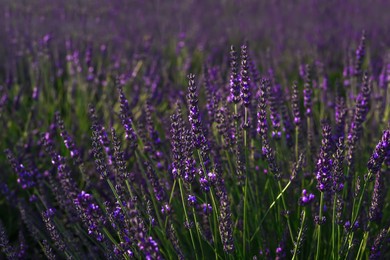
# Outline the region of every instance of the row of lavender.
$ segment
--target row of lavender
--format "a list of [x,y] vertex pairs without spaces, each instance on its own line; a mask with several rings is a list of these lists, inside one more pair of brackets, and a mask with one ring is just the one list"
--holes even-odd
[[[188,55],[185,48],[176,50],[176,58],[167,60],[147,49],[141,54],[113,63],[105,45],[98,50],[91,48],[79,53],[68,41],[65,56],[44,42],[41,50],[17,68],[2,88],[1,118],[10,130],[9,137],[20,136],[17,143],[10,143],[5,153],[12,172],[6,170],[1,183],[2,198],[15,219],[0,225],[0,243],[3,253],[10,259],[46,256],[50,259],[122,258],[171,259],[215,258],[219,259],[282,258],[384,258],[389,255],[389,210],[388,197],[390,152],[389,105],[390,65],[385,56],[379,74],[372,67],[367,55],[364,34],[356,50],[356,56],[346,60],[343,72],[335,72],[318,61],[301,66],[287,76],[270,62],[265,67],[245,43],[238,52],[231,46],[230,56],[205,58],[199,53]],[[18,85],[27,82],[35,87],[31,90]],[[189,70],[200,72],[196,75],[187,74]],[[184,90],[185,81],[189,89]]]

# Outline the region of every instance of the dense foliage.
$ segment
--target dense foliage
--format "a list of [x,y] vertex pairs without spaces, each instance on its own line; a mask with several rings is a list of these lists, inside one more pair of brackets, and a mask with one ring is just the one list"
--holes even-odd
[[[390,259],[389,235],[390,231],[390,169],[390,72],[389,39],[380,35],[387,27],[371,21],[364,32],[356,22],[354,33],[344,34],[352,28],[344,26],[340,35],[329,29],[334,21],[344,21],[340,10],[331,22],[318,26],[309,26],[302,32],[278,30],[275,37],[267,25],[246,23],[251,17],[236,18],[246,30],[226,26],[238,3],[220,1],[202,10],[212,10],[221,15],[218,25],[209,30],[200,30],[189,21],[192,1],[172,6],[180,15],[188,34],[167,33],[175,22],[151,15],[142,20],[140,14],[152,14],[155,6],[147,3],[139,14],[135,3],[120,5],[120,1],[113,1],[108,9],[100,8],[88,14],[95,1],[86,1],[84,6],[60,1],[34,13],[29,6],[19,6],[16,1],[6,5],[1,52],[0,81],[0,116],[3,126],[0,136],[2,174],[0,178],[0,246],[3,258],[20,259],[213,259]],[[335,0],[318,9],[307,1],[297,1],[298,5],[261,4],[259,9],[283,13],[308,9],[308,20],[319,19],[335,8]],[[27,31],[13,17],[18,11],[27,13],[38,26],[47,19],[59,16],[58,30],[37,26],[35,31]],[[131,10],[140,22],[126,30],[115,26],[126,21],[126,12]],[[149,23],[163,23],[153,39]],[[266,34],[261,42],[252,33],[257,26]],[[300,24],[297,18],[273,23],[276,28],[293,21]],[[244,1],[247,13],[257,5],[251,1]],[[162,13],[169,13],[169,4],[159,2]],[[197,24],[203,29],[210,22],[206,19]],[[218,28],[224,28],[227,36],[218,35]],[[244,33],[253,36],[247,41],[241,41]],[[80,31],[67,28],[82,23]],[[347,1],[341,10],[355,5]],[[99,23],[113,20],[101,29]],[[308,40],[319,27],[315,39]],[[333,32],[325,36],[321,31]]]

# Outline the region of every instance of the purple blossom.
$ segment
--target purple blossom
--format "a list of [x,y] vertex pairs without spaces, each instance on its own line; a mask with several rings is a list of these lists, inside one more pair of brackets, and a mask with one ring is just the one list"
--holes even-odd
[[151,260],[157,259],[162,259],[157,242],[150,236],[147,235],[147,231],[144,223],[138,212],[134,207],[134,206],[131,202],[129,205],[129,212],[131,228],[131,232],[133,233],[136,240],[138,248],[142,251],[146,259]]
[[209,192],[210,190],[210,185],[208,180],[206,179],[208,178],[202,177],[201,177],[199,181],[202,189],[205,192]]
[[355,68],[354,75],[358,78],[360,78],[362,71],[362,67],[365,55],[365,44],[366,38],[364,30],[362,33],[360,42],[358,47],[356,50]]
[[172,166],[172,172],[175,178],[179,176],[183,176],[185,171],[184,158],[185,160],[184,146],[185,148],[184,139],[184,124],[183,120],[181,116],[181,111],[178,107],[179,112],[172,115],[171,118],[171,131],[170,129],[171,137],[171,141],[173,161]]
[[381,251],[386,242],[385,242],[389,234],[388,230],[385,228],[381,230],[375,239],[370,249],[370,254],[369,259],[372,260],[378,260],[383,258]]
[[360,137],[362,129],[363,123],[365,121],[369,108],[369,101],[371,90],[369,79],[366,72],[363,77],[363,82],[361,92],[356,99],[356,106],[353,119],[352,120],[348,134],[348,149],[347,158],[348,166],[351,167],[353,166],[353,161],[355,152],[357,148],[357,142]]
[[190,206],[195,206],[197,202],[196,196],[192,195],[188,195],[188,199],[187,199]]
[[10,163],[14,171],[17,175],[17,177],[18,175],[17,182],[21,187],[23,189],[28,189],[34,187],[36,184],[34,174],[32,171],[27,170],[23,164],[19,164],[13,154],[8,148],[5,152],[8,160]]
[[260,94],[258,102],[258,109],[257,118],[258,122],[257,129],[258,134],[263,138],[267,135],[268,129],[266,114],[267,99],[269,84],[269,80],[267,79],[262,79],[260,89]]
[[241,93],[240,95],[243,102],[243,104],[247,109],[250,105],[250,101],[251,96],[250,85],[248,57],[248,48],[246,44],[245,44],[241,46],[241,80],[240,85],[241,89]]
[[165,215],[169,215],[172,211],[172,209],[169,204],[165,203],[162,207],[161,209],[161,213]]
[[55,114],[56,121],[59,129],[60,130],[60,134],[62,138],[66,148],[68,149],[72,158],[74,158],[76,163],[79,164],[82,162],[80,151],[77,148],[72,138],[68,133],[65,128],[64,123],[61,117],[59,112],[57,111]]
[[272,125],[273,128],[271,133],[272,137],[276,140],[280,140],[281,138],[281,127],[279,109],[281,106],[281,101],[280,103],[281,96],[280,85],[275,85],[272,89],[269,100],[270,110],[270,117]]
[[238,69],[237,54],[235,50],[234,46],[231,46],[230,55],[230,68],[231,72],[230,73],[230,91],[231,95],[230,97],[232,100],[234,104],[238,104],[240,101],[240,79],[238,75]]
[[104,236],[100,231],[100,227],[104,224],[105,220],[103,216],[103,213],[98,205],[94,201],[93,196],[88,193],[81,191],[74,200],[74,204],[81,219],[88,230],[88,234],[94,237],[97,241],[101,242],[104,240]]
[[17,256],[15,248],[9,243],[9,240],[4,226],[1,220],[0,222],[0,248],[5,255],[10,259],[17,259]]
[[388,154],[390,149],[390,130],[385,130],[383,133],[382,137],[378,144],[377,144],[375,149],[373,152],[367,165],[368,169],[374,174],[378,173],[380,170],[381,166],[384,161],[386,154]]
[[63,238],[56,226],[53,220],[55,214],[55,210],[54,208],[50,208],[48,209],[42,213],[42,218],[46,226],[47,231],[48,231],[50,236],[54,242],[55,246],[61,251],[63,251],[67,249],[66,243]]
[[317,162],[316,171],[317,187],[320,192],[330,192],[332,187],[332,179],[331,168],[333,162],[331,158],[332,144],[331,128],[328,123],[324,122],[322,126],[322,142],[319,156]]
[[369,220],[371,221],[375,221],[380,222],[382,218],[382,213],[384,205],[385,187],[383,177],[383,173],[379,170],[377,174],[376,173],[376,178],[370,206],[369,211]]
[[312,88],[311,69],[310,65],[307,64],[306,67],[305,75],[304,92],[304,101],[305,113],[307,117],[311,117],[312,115],[312,92],[313,92]]
[[101,141],[100,134],[100,127],[96,125],[95,124],[92,128],[92,144],[93,154],[95,159],[95,163],[97,171],[100,175],[102,179],[106,179],[109,174],[109,172],[103,151],[102,145],[100,139]]
[[165,191],[161,185],[160,186],[158,175],[157,177],[156,173],[150,163],[146,162],[144,162],[144,166],[145,168],[146,174],[150,183],[153,188],[153,191],[156,199],[161,202],[166,200],[166,196]]
[[344,141],[343,137],[340,137],[337,144],[336,143],[337,148],[336,152],[333,157],[332,164],[332,178],[333,184],[332,188],[334,192],[338,193],[342,191],[344,187],[344,185],[345,177],[343,172],[344,158]]
[[209,204],[203,203],[201,206],[202,210],[204,214],[209,215],[212,213],[212,206]]
[[337,97],[336,101],[335,114],[335,118],[336,124],[335,129],[334,140],[336,140],[336,141],[341,137],[345,138],[344,137],[346,116],[347,116],[347,111],[344,99],[341,97]]
[[299,200],[299,203],[304,206],[305,206],[309,204],[314,200],[315,196],[314,194],[310,193],[308,193],[306,189],[303,189],[302,191],[302,195]]
[[133,118],[128,101],[124,94],[123,89],[119,82],[119,79],[118,78],[116,82],[119,93],[120,103],[120,115],[121,123],[124,128],[125,132],[125,136],[128,141],[129,141],[131,149],[135,150],[138,144],[137,143],[137,136],[133,128]]

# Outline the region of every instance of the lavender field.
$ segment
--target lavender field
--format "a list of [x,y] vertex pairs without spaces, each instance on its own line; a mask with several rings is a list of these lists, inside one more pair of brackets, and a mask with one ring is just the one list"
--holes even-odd
[[390,2],[383,0],[370,1],[302,0],[287,1],[223,0],[212,1],[70,0],[0,0],[0,168],[0,259],[315,259],[390,259],[390,14]]

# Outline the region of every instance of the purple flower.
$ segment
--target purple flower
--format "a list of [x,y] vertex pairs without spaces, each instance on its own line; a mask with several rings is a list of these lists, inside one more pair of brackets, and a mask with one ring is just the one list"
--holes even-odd
[[145,109],[145,114],[147,130],[152,141],[155,146],[158,147],[161,145],[161,140],[159,136],[157,131],[155,130],[154,125],[152,118],[152,105],[150,100],[149,98],[146,102]]
[[201,177],[199,181],[202,189],[204,192],[208,192],[210,189],[210,185],[208,180],[206,179],[208,178],[202,177]]
[[209,204],[203,203],[201,206],[202,210],[204,214],[209,215],[212,213],[212,206]]
[[384,131],[381,139],[373,152],[367,165],[368,169],[374,174],[377,174],[380,170],[381,166],[385,159],[385,156],[389,153],[390,147],[390,130],[385,130],[387,131]]
[[343,137],[340,137],[338,142],[337,145],[337,149],[335,154],[334,155],[332,163],[332,176],[333,186],[332,188],[334,192],[338,193],[342,191],[344,187],[344,185],[345,177],[343,172],[344,158],[344,141]]
[[15,249],[12,245],[10,245],[8,237],[6,233],[5,227],[3,225],[2,221],[0,221],[0,248],[5,255],[6,255],[8,259],[17,259],[17,255]]
[[93,154],[95,159],[95,163],[97,171],[100,175],[102,179],[106,179],[109,174],[107,165],[103,151],[102,145],[100,141],[100,127],[96,125],[95,124],[92,128],[92,144]]
[[348,135],[348,149],[347,158],[348,166],[351,167],[353,166],[354,153],[355,153],[357,146],[358,139],[359,139],[361,134],[363,122],[365,121],[369,108],[369,101],[371,90],[369,79],[367,73],[365,73],[363,78],[363,82],[361,92],[356,99],[356,106],[354,116],[352,120]]
[[72,158],[74,158],[76,163],[79,164],[80,164],[82,160],[81,157],[79,149],[78,150],[72,138],[68,133],[65,128],[64,123],[61,117],[59,112],[57,111],[55,114],[56,121],[59,129],[60,130],[60,134],[62,138],[66,148],[68,149]]
[[100,242],[104,240],[104,235],[100,232],[100,228],[106,220],[103,216],[103,213],[98,205],[94,201],[93,196],[88,193],[81,191],[74,200],[74,205],[75,205],[80,218],[88,230],[88,234],[92,235],[96,240]]
[[341,97],[337,97],[336,101],[335,114],[335,122],[336,120],[335,133],[334,140],[338,140],[340,137],[344,137],[345,122],[347,113],[347,111],[344,99]]
[[169,215],[171,213],[172,209],[169,204],[165,203],[162,207],[161,209],[161,213],[165,215]]
[[230,77],[230,88],[231,98],[234,104],[238,104],[240,101],[240,80],[238,74],[238,69],[237,54],[235,50],[234,46],[231,46],[230,55],[230,70],[231,68]]
[[281,95],[280,87],[279,85],[275,85],[270,94],[269,102],[270,108],[270,117],[273,129],[272,130],[272,137],[276,140],[280,140],[281,138],[281,132],[280,127],[281,129],[280,118],[279,109],[281,106],[280,98],[281,99],[280,93]]
[[226,192],[222,192],[221,196],[220,197],[220,204],[219,225],[219,229],[221,236],[224,251],[228,253],[230,253],[234,250],[233,231],[233,225],[231,216],[232,214],[230,208],[230,203]]
[[317,183],[317,187],[320,192],[327,192],[331,191],[333,183],[332,182],[332,176],[331,172],[332,162],[333,162],[331,158],[332,145],[331,126],[325,121],[322,126],[322,142],[319,156],[317,162],[317,167],[316,165],[317,170],[316,175]]
[[315,197],[314,194],[310,193],[307,192],[306,189],[303,189],[302,191],[302,195],[299,200],[299,203],[304,206],[308,205],[309,204],[313,201]]
[[123,91],[123,89],[119,82],[119,79],[117,79],[116,83],[119,92],[120,104],[120,115],[121,123],[125,130],[125,136],[128,141],[129,141],[131,149],[135,150],[138,144],[137,141],[137,136],[133,128],[133,118],[128,101]]
[[307,64],[305,74],[306,74],[305,78],[304,89],[304,101],[305,113],[307,117],[311,117],[312,113],[312,86],[311,73],[311,69],[310,65]]
[[187,199],[190,206],[195,206],[197,202],[196,196],[192,195],[188,195],[188,199]]
[[269,80],[267,79],[262,79],[260,89],[260,94],[258,102],[258,109],[257,118],[258,122],[257,129],[258,134],[263,138],[267,135],[268,129],[266,113],[267,99],[267,94],[269,86]]
[[47,240],[46,239],[42,241],[43,249],[45,255],[49,260],[53,260],[57,259],[53,252],[53,250],[50,246]]
[[142,251],[146,259],[158,259],[156,260],[162,259],[157,242],[150,236],[147,235],[147,230],[144,223],[137,210],[131,202],[129,205],[129,215],[130,219],[131,231],[134,235],[135,239],[136,239],[138,248]]
[[384,203],[385,187],[383,177],[383,173],[379,170],[377,174],[376,173],[376,178],[370,206],[369,211],[369,220],[371,221],[375,221],[380,222],[382,218],[382,214]]
[[240,95],[243,102],[243,104],[247,109],[250,105],[250,100],[251,96],[250,87],[249,70],[248,57],[248,48],[246,44],[245,44],[241,46],[241,80],[240,84],[241,88],[241,93]]
[[65,241],[64,241],[62,236],[56,226],[53,220],[55,212],[55,208],[49,208],[49,209],[43,212],[42,214],[42,218],[45,224],[50,236],[54,242],[55,246],[61,251],[63,251],[67,249],[67,247]]
[[370,254],[369,258],[370,260],[374,260],[378,259],[378,260],[383,258],[383,256],[381,253],[382,248],[389,234],[387,228],[385,228],[381,230],[375,239],[370,249]]
[[155,172],[153,168],[149,162],[144,162],[144,163],[146,174],[150,183],[153,188],[153,190],[155,197],[157,200],[158,201],[165,201],[166,199],[165,191],[164,190],[162,186],[160,185],[158,177]]
[[344,223],[344,227],[347,231],[348,230],[351,228],[351,220],[350,222],[349,220]]
[[362,67],[365,55],[365,43],[366,39],[365,35],[365,31],[363,31],[361,37],[359,45],[357,49],[356,48],[356,53],[355,68],[354,75],[358,78],[360,78],[362,71]]
[[294,80],[293,86],[293,90],[291,98],[291,104],[293,112],[294,118],[294,122],[295,126],[299,128],[301,123],[301,117],[299,105],[299,100],[298,83],[295,81]]
[[130,174],[129,174],[124,157],[124,153],[121,149],[121,143],[118,138],[116,132],[114,128],[111,128],[111,135],[113,148],[114,152],[113,156],[114,164],[118,173],[119,181],[120,179],[120,185],[123,186],[122,184],[128,179]]
[[178,112],[171,116],[171,131],[170,129],[171,137],[171,141],[173,161],[172,165],[174,177],[180,176],[182,177],[185,170],[184,160],[185,156],[184,150],[185,145],[184,140],[185,142],[184,129],[184,123],[181,115],[181,111],[178,106]]
[[223,106],[216,111],[215,121],[217,125],[217,129],[219,134],[223,137],[223,144],[224,148],[229,149],[227,148],[232,148],[233,144],[233,141],[229,133],[230,132],[229,119],[228,109],[224,106]]
[[5,151],[7,158],[11,165],[14,171],[17,175],[18,177],[16,182],[20,185],[22,189],[26,189],[34,187],[36,184],[34,174],[32,171],[27,170],[23,164],[19,164],[13,154],[9,149],[6,149]]

